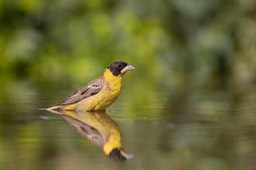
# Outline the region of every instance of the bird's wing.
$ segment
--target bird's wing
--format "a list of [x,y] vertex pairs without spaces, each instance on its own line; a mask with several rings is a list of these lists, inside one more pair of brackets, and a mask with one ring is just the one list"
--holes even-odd
[[65,120],[70,124],[76,128],[79,133],[87,138],[91,141],[99,146],[103,146],[104,145],[104,141],[102,136],[99,132],[98,130],[91,126],[79,120],[66,115],[62,115]]
[[101,77],[97,79],[92,81],[86,85],[69,96],[67,98],[64,102],[59,105],[67,105],[75,103],[84,99],[88,97],[92,96],[96,94],[101,90],[105,83],[104,84],[104,79]]

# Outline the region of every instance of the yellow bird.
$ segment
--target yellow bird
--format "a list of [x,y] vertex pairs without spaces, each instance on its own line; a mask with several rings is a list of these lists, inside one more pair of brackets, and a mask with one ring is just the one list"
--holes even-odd
[[68,123],[76,128],[79,133],[87,138],[92,142],[96,144],[101,147],[106,155],[110,158],[117,161],[122,161],[133,158],[133,154],[128,154],[123,148],[121,142],[121,133],[119,128],[116,122],[107,115],[106,112],[91,112],[81,111],[77,112],[73,111],[67,111],[61,110],[63,111],[51,111],[53,112],[61,115]]
[[135,69],[133,66],[121,61],[116,61],[118,62],[114,62],[107,67],[104,72],[103,75],[92,81],[69,96],[68,97],[64,102],[58,105],[50,107],[46,110],[72,110],[93,111],[103,111],[109,106],[116,100],[120,93],[122,84],[121,85],[122,77],[127,71]]

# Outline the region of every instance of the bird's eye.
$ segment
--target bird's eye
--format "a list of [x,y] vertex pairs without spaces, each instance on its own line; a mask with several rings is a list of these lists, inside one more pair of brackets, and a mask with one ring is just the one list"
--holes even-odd
[[120,64],[117,65],[120,69],[122,65]]

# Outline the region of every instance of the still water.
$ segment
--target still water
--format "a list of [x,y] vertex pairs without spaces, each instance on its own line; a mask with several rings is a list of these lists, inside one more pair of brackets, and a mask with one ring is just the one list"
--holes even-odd
[[[17,96],[15,100],[3,102],[0,107],[1,114],[0,135],[0,170],[71,170],[94,169],[115,170],[119,169],[148,170],[162,169],[185,170],[256,170],[256,118],[255,95],[251,94],[245,101],[237,104],[226,95],[196,95],[188,97],[182,97],[175,102],[169,99],[170,95],[162,94],[147,96],[147,100],[136,101],[134,105],[130,107],[131,98],[126,96],[125,91],[117,102],[110,107],[106,113],[90,115],[78,115],[74,113],[68,113],[69,118],[57,113],[53,113],[43,110],[39,110],[40,107],[47,107],[60,102],[69,92],[58,94],[44,94],[40,92]],[[104,154],[102,146],[98,143],[88,139],[85,134],[77,128],[82,126],[107,133],[110,132],[122,134],[120,140],[125,152],[134,155],[132,159],[124,161],[115,161]],[[137,96],[132,96],[135,101]]]

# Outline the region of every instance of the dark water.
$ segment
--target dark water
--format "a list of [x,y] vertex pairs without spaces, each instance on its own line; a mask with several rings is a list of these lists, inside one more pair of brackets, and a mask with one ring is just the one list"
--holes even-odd
[[186,97],[176,101],[171,101],[166,94],[151,95],[147,96],[145,100],[136,100],[137,96],[133,96],[134,101],[124,93],[117,102],[108,109],[107,114],[116,122],[120,129],[122,136],[122,146],[127,152],[135,154],[133,159],[122,162],[116,162],[109,158],[103,153],[102,149],[84,137],[61,116],[47,111],[39,110],[38,108],[52,105],[60,102],[65,95],[61,94],[57,95],[50,94],[32,93],[24,95],[16,96],[16,100],[3,102],[0,107],[1,112],[0,137],[0,170],[11,170],[15,169],[24,170],[46,169],[51,170],[66,170],[97,169],[112,170],[116,169],[151,170],[158,169],[191,170],[242,170],[246,169],[251,170],[256,169],[256,114],[255,95],[248,96],[244,102],[240,101],[238,105],[226,95],[196,95],[192,97]]

